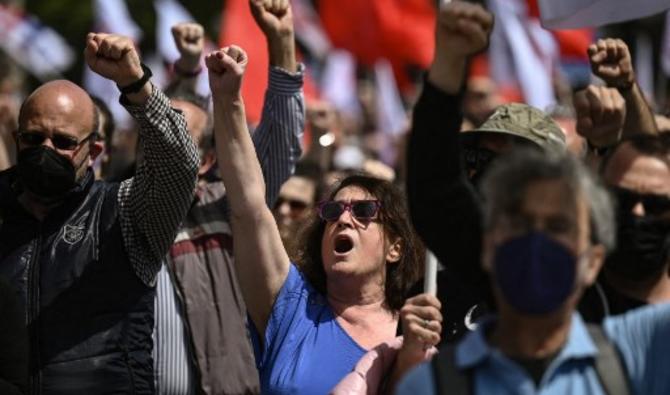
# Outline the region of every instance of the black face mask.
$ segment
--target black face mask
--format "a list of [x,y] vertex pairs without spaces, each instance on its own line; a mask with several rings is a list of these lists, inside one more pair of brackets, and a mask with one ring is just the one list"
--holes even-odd
[[69,159],[59,154],[54,150],[45,146],[39,146],[26,148],[18,152],[18,175],[23,186],[31,192],[39,197],[50,200],[65,196],[71,190],[76,186],[76,172],[74,167]]
[[607,259],[605,264],[607,269],[625,278],[635,281],[644,281],[661,272],[670,257],[670,221],[647,217],[641,217],[635,216],[630,213],[620,213],[618,217],[617,242],[616,250]]

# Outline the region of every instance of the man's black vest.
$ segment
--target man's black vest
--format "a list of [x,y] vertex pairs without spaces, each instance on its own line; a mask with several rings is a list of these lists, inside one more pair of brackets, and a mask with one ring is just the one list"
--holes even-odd
[[145,286],[135,274],[125,250],[119,219],[118,185],[94,181],[90,169],[75,191],[70,194],[64,204],[52,210],[44,221],[39,222],[16,201],[15,170],[0,172],[0,274],[14,286],[23,305],[30,339],[30,385],[32,394],[153,394],[152,340],[154,288]]

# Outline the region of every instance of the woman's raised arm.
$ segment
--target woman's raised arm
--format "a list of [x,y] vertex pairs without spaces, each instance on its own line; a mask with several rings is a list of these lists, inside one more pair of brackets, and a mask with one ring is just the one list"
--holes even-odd
[[244,106],[240,91],[242,78],[248,61],[246,53],[240,47],[232,46],[210,53],[206,58],[213,103],[216,149],[220,171],[230,205],[234,244],[234,254],[236,271],[249,314],[259,333],[263,334],[275,300],[288,274],[289,260],[284,248],[274,219],[265,202],[265,184],[250,135],[247,128]]

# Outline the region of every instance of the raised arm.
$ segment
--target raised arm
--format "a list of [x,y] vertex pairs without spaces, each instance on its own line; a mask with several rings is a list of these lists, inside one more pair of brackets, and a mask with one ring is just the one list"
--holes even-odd
[[626,108],[626,116],[622,137],[638,134],[657,134],[658,132],[653,113],[650,108],[636,80],[630,53],[628,47],[621,39],[609,39],[599,40],[588,48],[588,52],[593,73],[604,81],[609,87],[618,89],[625,100]]
[[259,333],[264,333],[273,304],[287,276],[289,268],[289,259],[285,251],[274,219],[265,202],[265,185],[259,163],[247,127],[244,106],[240,92],[241,82],[247,62],[247,56],[240,48],[234,46],[210,53],[206,58],[214,109],[214,124],[217,154],[220,172],[227,190],[227,194],[231,209],[231,219],[234,235],[234,253],[236,272],[249,314]]
[[152,285],[160,267],[161,261],[174,239],[178,227],[191,204],[198,166],[197,150],[187,131],[183,116],[171,108],[167,97],[149,81],[143,81],[144,72],[137,53],[131,40],[123,36],[91,33],[88,37],[85,55],[87,62],[93,71],[115,82],[121,88],[135,87],[121,97],[121,102],[140,125],[140,155],[135,176],[121,184],[118,194],[121,228],[126,249],[138,276],[145,284]]
[[301,142],[304,125],[304,100],[302,92],[303,78],[303,68],[295,61],[295,43],[291,8],[288,0],[275,1],[251,0],[250,7],[254,18],[266,37],[270,63],[268,83],[261,120],[253,135],[253,140],[266,185],[266,203],[272,208],[282,185],[293,173],[295,165],[302,152]]
[[203,53],[204,45],[204,28],[199,23],[185,22],[174,25],[171,29],[174,41],[180,55],[173,65],[173,71],[172,78],[166,90],[172,96],[176,96],[196,92],[196,87],[199,76],[202,70],[201,63],[201,57]]
[[576,92],[573,99],[577,121],[576,126],[577,132],[589,142],[586,160],[593,169],[597,170],[603,155],[600,148],[615,146],[621,138],[626,117],[626,104],[620,93],[614,88],[593,85],[589,85],[586,89]]
[[479,6],[464,2],[452,2],[440,9],[436,29],[436,51],[423,91],[415,108],[407,155],[407,191],[412,220],[417,231],[430,250],[447,266],[455,265],[463,276],[476,280],[480,277],[479,250],[481,239],[481,212],[477,198],[461,163],[461,149],[459,139],[459,131],[463,116],[461,110],[461,89],[464,81],[467,63],[470,56],[486,48],[493,21],[491,15]]

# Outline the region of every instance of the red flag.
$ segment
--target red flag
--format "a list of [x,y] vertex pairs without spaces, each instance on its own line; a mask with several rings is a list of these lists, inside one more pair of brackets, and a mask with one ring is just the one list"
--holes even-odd
[[379,58],[387,58],[393,66],[395,76],[401,86],[406,80],[405,67],[411,65],[427,68],[432,60],[434,48],[434,30],[436,10],[431,0],[319,0],[319,10],[324,26],[335,47],[346,49],[354,55],[360,63],[372,67]]
[[237,45],[245,50],[249,58],[249,62],[245,74],[242,87],[242,93],[244,98],[247,118],[251,124],[255,124],[259,122],[262,110],[264,94],[267,84],[269,59],[268,58],[265,36],[255,22],[251,13],[248,0],[227,0],[223,11],[219,42],[222,47],[233,44]]
[[[220,31],[219,43],[222,47],[233,44],[237,45],[245,50],[249,58],[249,62],[245,74],[242,87],[242,93],[245,103],[247,120],[252,124],[257,124],[261,117],[265,91],[267,87],[269,60],[265,36],[254,20],[249,5],[249,0],[226,0],[222,17],[222,27]],[[319,94],[308,70],[304,77],[304,87],[305,95],[308,99],[318,97]]]

